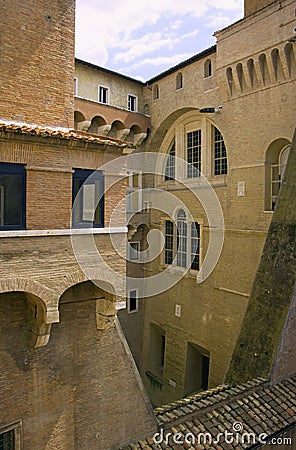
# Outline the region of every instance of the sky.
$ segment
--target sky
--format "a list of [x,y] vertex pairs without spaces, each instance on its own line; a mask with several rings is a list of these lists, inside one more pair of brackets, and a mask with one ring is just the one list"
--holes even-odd
[[181,62],[215,44],[216,40],[213,33],[231,24],[243,17],[243,0],[146,0],[76,0],[76,21],[75,54],[77,58],[120,73],[142,81],[146,81]]

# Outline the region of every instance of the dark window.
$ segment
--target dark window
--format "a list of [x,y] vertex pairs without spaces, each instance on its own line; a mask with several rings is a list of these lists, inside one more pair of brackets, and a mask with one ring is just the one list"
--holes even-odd
[[202,355],[202,388],[203,390],[207,390],[208,389],[208,385],[209,371],[210,359],[208,356],[204,355]]
[[128,110],[131,111],[137,111],[137,97],[132,95],[128,95]]
[[197,222],[193,222],[191,225],[191,269],[195,270],[199,270],[200,260],[200,226]]
[[165,221],[165,264],[172,264],[173,260],[173,247],[174,233],[174,229],[173,222],[169,221]]
[[167,161],[165,171],[165,180],[174,180],[175,178],[175,142],[172,143],[171,147]]
[[129,312],[136,311],[138,310],[138,306],[137,291],[135,290],[133,290],[129,292],[129,305],[128,310]]
[[187,133],[187,151],[188,171],[188,175],[187,173],[188,178],[199,177],[201,169],[201,130],[197,130],[192,132]]
[[182,209],[178,211],[177,218],[177,263],[176,261],[177,266],[181,267],[186,268],[187,264],[187,231],[186,216],[185,212]]
[[153,98],[154,100],[159,99],[159,86],[157,85],[156,84],[153,88]]
[[99,86],[99,102],[101,103],[108,104],[109,102],[109,88],[101,86]]
[[183,86],[183,78],[182,73],[178,73],[176,79],[176,90],[181,89]]
[[0,434],[0,450],[15,450],[15,433],[13,428],[12,430],[10,430]]
[[23,165],[6,163],[0,163],[0,229],[5,230],[25,229],[25,209],[26,187],[25,182],[26,178],[25,173],[25,169]]
[[204,67],[204,77],[206,78],[212,76],[212,64],[210,59],[209,59],[205,62]]
[[72,218],[73,226],[78,228],[81,227],[104,227],[104,181],[103,172],[99,170],[94,171],[81,169],[76,169],[73,175],[73,205]]
[[140,247],[140,243],[138,242],[130,242],[130,260],[138,260],[139,258]]
[[227,154],[225,144],[222,136],[219,130],[215,127],[213,127],[214,133],[214,174],[217,175],[227,174]]

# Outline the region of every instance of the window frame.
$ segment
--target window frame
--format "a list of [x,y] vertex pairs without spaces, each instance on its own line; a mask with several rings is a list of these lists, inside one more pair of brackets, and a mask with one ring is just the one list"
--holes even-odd
[[[212,125],[212,132],[211,141],[212,145],[213,163],[213,176],[220,176],[227,175],[228,171],[228,165],[227,150],[223,136],[219,129],[214,125]],[[223,151],[225,151],[225,155],[223,155]],[[219,156],[215,155],[219,152]]]
[[[127,305],[127,310],[128,314],[132,314],[138,312],[139,310],[139,292],[137,288],[136,289],[132,289],[128,290]],[[132,298],[135,299],[135,308],[131,309],[131,302],[130,304],[131,297],[131,293],[135,292],[135,297]]]
[[[104,186],[104,172],[101,170],[95,170],[75,168],[72,177],[72,228],[104,228],[105,203]],[[96,222],[88,220],[81,219],[77,222],[76,220],[74,206],[78,209],[79,216],[83,210],[80,205],[75,204],[78,200],[76,198],[80,190],[83,185],[91,185],[99,179],[99,186],[102,193],[101,197],[95,209],[95,212],[99,207],[100,222]],[[76,188],[75,180],[78,180],[79,184],[79,189]],[[89,226],[92,222],[92,227]],[[95,195],[95,202],[96,200],[96,193]],[[96,217],[96,211],[95,213],[95,219]],[[82,195],[82,192],[79,194]]]
[[[162,255],[162,265],[165,267],[169,267],[176,270],[184,270],[196,273],[200,270],[202,259],[202,233],[203,221],[199,219],[189,218],[187,212],[183,210],[184,209],[179,207],[175,215],[175,220],[170,220],[170,218],[162,218],[161,221],[164,232],[164,245]],[[186,249],[185,254],[186,266],[178,264],[178,253],[181,253],[178,247],[179,236],[177,218],[178,212],[182,210],[185,212],[186,220],[185,218],[186,228]],[[198,231],[197,236],[193,236],[192,231],[192,224],[198,224]],[[198,251],[193,259],[193,251],[192,253],[193,245],[193,241],[197,241],[197,244],[196,248]],[[173,229],[173,233],[168,234],[168,224],[170,224],[170,228]],[[197,267],[193,267],[195,257],[197,257]],[[169,253],[169,259],[168,256],[168,251]]]
[[[139,261],[140,259],[140,241],[130,241],[129,244],[129,260],[132,261]],[[134,249],[133,246],[134,244],[137,248],[138,249]],[[135,257],[133,256],[134,254],[135,256]]]
[[[186,132],[186,160],[188,164],[187,169],[187,178],[190,179],[199,178],[201,174],[202,164],[202,128]],[[194,143],[195,137],[195,133],[197,133],[197,144]],[[189,139],[190,135],[193,143],[189,146]]]
[[[136,95],[132,94],[128,94],[127,97],[127,107],[128,111],[133,112],[138,112],[138,97]],[[131,107],[132,105],[133,103],[133,108]]]
[[[1,162],[0,165],[0,175],[4,175],[19,176],[21,177],[21,190],[19,199],[20,201],[20,221],[19,225],[5,225],[5,223],[2,225],[0,220],[0,230],[22,230],[26,229],[26,173],[25,164],[21,164]],[[5,189],[1,189],[0,209],[3,211],[5,207]],[[3,188],[5,187],[3,184]]]
[[171,144],[166,163],[165,170],[164,181],[166,182],[170,181],[174,181],[176,176],[176,162],[175,158],[176,154],[176,147],[175,138]]
[[[107,86],[99,85],[98,88],[98,103],[103,104],[109,105],[110,103],[110,88]],[[102,101],[101,98],[101,89],[106,95],[106,101]]]
[[6,433],[13,432],[14,434],[13,450],[19,450],[21,449],[22,431],[22,422],[23,421],[19,420],[18,421],[8,424],[2,427],[0,427],[0,435]]

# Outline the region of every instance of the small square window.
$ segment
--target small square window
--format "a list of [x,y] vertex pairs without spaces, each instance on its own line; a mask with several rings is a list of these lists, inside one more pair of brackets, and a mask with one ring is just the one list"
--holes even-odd
[[136,289],[128,292],[128,313],[134,312],[138,311],[138,293]]

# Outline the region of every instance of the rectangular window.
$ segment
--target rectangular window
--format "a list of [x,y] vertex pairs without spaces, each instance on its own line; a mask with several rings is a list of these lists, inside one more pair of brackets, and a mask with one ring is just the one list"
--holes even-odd
[[129,93],[128,98],[128,110],[131,111],[136,112],[137,110],[137,97],[133,95],[130,95]]
[[5,230],[10,230],[25,229],[25,215],[26,207],[25,203],[26,197],[26,174],[24,165],[7,163],[0,163],[0,229]]
[[197,130],[192,132],[187,133],[187,160],[188,164],[187,177],[192,178],[199,177],[201,169],[201,130]]
[[74,95],[77,96],[78,94],[78,78],[76,77],[74,77]]
[[128,292],[128,313],[134,312],[138,311],[138,293],[136,289],[135,289]]
[[81,169],[75,169],[73,176],[73,198],[72,221],[74,227],[104,227],[104,179],[103,172],[99,170],[94,171]]
[[170,180],[174,180],[175,178],[175,142],[173,142],[169,154],[166,164],[165,173],[165,181]]
[[2,427],[0,430],[0,450],[20,450],[21,444],[21,436],[22,426],[21,421],[19,421],[12,424]]
[[213,127],[214,131],[214,175],[218,175],[227,174],[227,156],[225,144],[222,136],[219,130],[215,127]]
[[138,172],[132,171],[129,173],[127,193],[127,212],[131,213],[132,212],[137,212],[142,210],[142,172]]
[[109,89],[108,87],[100,86],[98,88],[98,101],[101,103],[105,104],[109,104]]
[[200,226],[197,222],[193,222],[191,225],[191,269],[194,270],[199,270],[200,262]]
[[130,260],[137,260],[139,259],[140,243],[138,242],[129,242],[130,254]]
[[12,429],[10,430],[0,434],[0,450],[15,450],[15,436],[14,429]]
[[173,222],[169,221],[165,221],[165,264],[172,264],[173,260],[173,251],[174,233],[174,229]]

